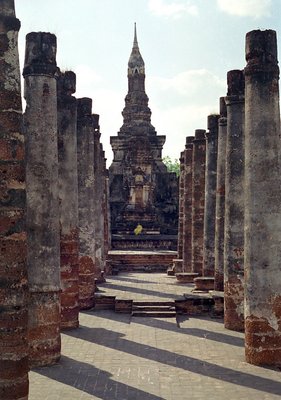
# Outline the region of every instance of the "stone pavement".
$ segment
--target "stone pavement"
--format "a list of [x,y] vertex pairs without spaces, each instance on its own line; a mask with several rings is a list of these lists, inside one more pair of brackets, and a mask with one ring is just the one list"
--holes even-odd
[[[30,374],[30,400],[78,400],[82,399],[123,400],[183,400],[187,399],[230,400],[254,400],[281,399],[281,374],[279,370],[261,368],[247,364],[244,360],[243,334],[225,330],[222,321],[205,317],[196,317],[181,316],[176,319],[140,318],[117,314],[112,311],[90,311],[80,313],[80,328],[62,333],[62,358],[57,366],[33,370]],[[102,290],[112,294],[115,290],[121,295],[127,284],[129,288],[127,293],[135,299],[168,299],[167,294],[172,299],[186,291],[186,286],[176,285],[174,279],[166,279],[166,274],[123,274],[119,276],[107,278],[107,283],[102,286]]]

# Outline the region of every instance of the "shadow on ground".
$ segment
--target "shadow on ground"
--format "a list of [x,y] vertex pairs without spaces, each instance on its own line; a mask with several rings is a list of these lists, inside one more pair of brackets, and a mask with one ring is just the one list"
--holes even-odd
[[165,350],[156,348],[151,346],[138,343],[125,339],[123,334],[102,328],[90,328],[82,325],[80,328],[74,331],[68,331],[64,334],[78,338],[119,351],[167,365],[212,378],[217,379],[237,385],[257,390],[263,392],[273,394],[280,395],[281,391],[281,382],[247,373],[237,371],[202,360],[187,356],[182,355]]

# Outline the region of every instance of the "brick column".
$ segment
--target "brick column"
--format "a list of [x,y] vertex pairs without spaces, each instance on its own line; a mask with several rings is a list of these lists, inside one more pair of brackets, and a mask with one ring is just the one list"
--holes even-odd
[[105,153],[103,149],[103,146],[101,144],[102,154],[102,158],[101,162],[102,168],[102,205],[101,209],[102,209],[101,221],[101,225],[102,229],[101,228],[102,234],[102,272],[104,273],[106,265],[106,257],[107,259],[106,253],[107,255],[106,248],[107,248],[106,241],[106,230],[105,232],[106,224],[106,207],[107,209],[106,202],[106,162]]
[[220,101],[220,114],[218,132],[218,144],[217,167],[217,176],[216,199],[216,215],[215,238],[215,275],[214,289],[218,291],[224,291],[224,229],[225,207],[225,163],[226,149],[227,127],[227,116],[225,98],[221,96]]
[[96,128],[94,138],[95,143],[94,146],[95,150],[94,161],[94,172],[95,178],[94,193],[94,203],[95,211],[94,215],[95,231],[95,277],[99,283],[103,280],[101,272],[104,270],[104,221],[103,207],[104,189],[104,154],[100,140],[99,119],[99,115],[93,114],[95,118],[96,122]]
[[237,331],[244,331],[244,189],[244,86],[244,76],[243,71],[238,70],[228,71],[227,77],[228,93],[225,99],[227,107],[227,129],[225,187],[225,234],[224,257],[224,319],[225,327]]
[[57,91],[55,74],[57,74],[56,57],[56,37],[51,33],[29,33],[26,38],[26,49],[24,70],[26,109],[24,119],[26,135],[26,151],[27,156],[26,171],[27,193],[27,221],[28,243],[28,276],[30,293],[29,312],[29,354],[31,367],[49,365],[56,363],[60,357],[60,278],[59,229],[58,176],[57,123]]
[[92,105],[92,100],[88,98],[78,99],[77,120],[77,149],[78,171],[78,208],[79,230],[79,301],[81,309],[88,309],[94,306],[95,280],[95,235],[94,214],[95,210],[94,205],[94,135],[96,127],[96,122],[91,113]]
[[1,4],[0,17],[0,148],[0,277],[1,284],[0,293],[1,314],[0,319],[0,399],[28,400],[28,373],[27,328],[27,299],[28,295],[27,280],[26,246],[25,209],[25,178],[24,161],[25,157],[24,146],[24,138],[22,130],[22,112],[18,47],[18,32],[20,28],[20,22],[15,16],[14,0],[3,0]]
[[206,159],[205,182],[205,202],[204,225],[203,261],[203,276],[210,277],[214,277],[215,253],[215,215],[216,201],[217,159],[218,137],[218,123],[219,115],[208,115],[208,132],[206,132]]
[[[105,249],[105,274],[111,274],[110,267],[107,261],[108,259],[108,253],[111,248],[111,233],[110,218],[109,197],[109,182],[108,169],[106,169],[105,186],[105,202],[104,206],[105,210],[104,229],[105,233],[104,237]],[[106,166],[106,158],[105,160],[105,168]]]
[[75,92],[76,82],[76,76],[72,71],[67,71],[59,76],[58,83],[58,146],[59,168],[59,200],[60,222],[60,257],[61,279],[61,329],[78,327],[79,323],[78,319],[79,313],[79,264],[78,259],[79,255],[78,230],[78,195],[77,160],[77,103],[76,98],[71,95]]
[[180,153],[180,166],[179,187],[179,212],[178,233],[178,243],[177,245],[178,259],[182,260],[183,256],[183,219],[184,213],[183,215],[184,199],[184,175],[185,171],[184,156],[184,151]]
[[281,276],[280,272],[281,258],[281,152],[280,138],[279,71],[277,60],[277,44],[275,31],[270,30],[262,31],[250,31],[246,36],[246,55],[247,65],[245,69],[245,191],[246,195],[245,210],[245,313],[245,328],[246,360],[250,363],[260,365],[281,365]]
[[198,273],[202,276],[203,264],[203,240],[204,218],[205,188],[205,165],[206,149],[205,130],[199,129],[195,131],[195,138],[193,142],[193,162],[192,167],[193,171],[192,186],[192,272]]
[[184,180],[184,192],[183,215],[183,272],[191,272],[192,246],[192,174],[193,144],[194,137],[192,136],[190,137],[186,137],[186,142],[184,154],[184,165],[185,169]]

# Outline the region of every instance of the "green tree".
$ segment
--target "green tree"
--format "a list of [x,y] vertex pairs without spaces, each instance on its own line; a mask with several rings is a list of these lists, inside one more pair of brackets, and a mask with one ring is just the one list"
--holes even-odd
[[178,177],[180,173],[180,163],[178,159],[176,159],[172,160],[170,156],[166,156],[164,157],[163,158],[163,162],[166,166],[169,172],[175,172]]

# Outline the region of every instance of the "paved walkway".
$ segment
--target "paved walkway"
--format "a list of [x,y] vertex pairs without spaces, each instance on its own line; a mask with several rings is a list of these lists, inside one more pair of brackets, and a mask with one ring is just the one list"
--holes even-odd
[[119,299],[132,299],[137,301],[152,300],[152,301],[173,300],[182,298],[184,293],[189,293],[194,288],[194,284],[182,284],[178,283],[175,277],[162,273],[124,273],[114,277],[107,278],[107,282],[99,286],[99,294],[112,295]]
[[[244,362],[243,334],[225,330],[221,320],[213,320],[209,318],[189,318],[183,316],[177,319],[138,318],[127,315],[120,315],[110,311],[89,311],[80,314],[80,328],[62,334],[62,355],[61,362],[53,367],[38,369],[30,373],[30,400],[77,400],[84,399],[121,400],[200,400],[254,400],[281,399],[281,371],[256,367]],[[121,293],[120,287],[128,284],[134,299],[139,296],[146,298],[163,299],[162,291],[173,298],[182,292],[186,292],[185,287],[175,285],[173,278],[166,279],[166,275],[162,274],[163,284],[154,282],[155,274],[123,274],[109,279],[108,283],[102,286],[102,290]],[[177,291],[169,291],[170,286]]]

